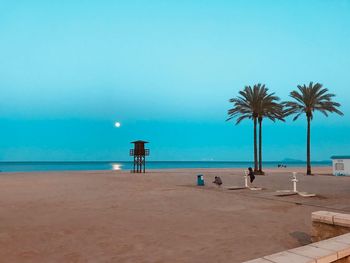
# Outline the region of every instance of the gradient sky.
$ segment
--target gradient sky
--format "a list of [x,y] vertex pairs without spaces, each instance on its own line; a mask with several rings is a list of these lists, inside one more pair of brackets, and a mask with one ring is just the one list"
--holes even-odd
[[[0,1],[0,88],[1,92],[0,115],[0,161],[43,160],[129,160],[130,141],[141,139],[150,141],[151,160],[226,160],[239,161],[252,159],[252,122],[247,120],[238,126],[225,121],[230,98],[246,85],[262,82],[284,100],[297,85],[312,81],[321,83],[337,96],[345,117],[316,115],[312,125],[312,160],[328,160],[332,154],[350,154],[349,132],[350,128],[349,82],[350,44],[350,1],[321,1],[219,1],[132,1],[81,1],[75,0],[39,1]],[[286,158],[305,159],[306,121],[302,118],[296,122],[276,123],[264,122],[264,160],[280,160]],[[112,124],[119,120],[123,125],[118,129]]]

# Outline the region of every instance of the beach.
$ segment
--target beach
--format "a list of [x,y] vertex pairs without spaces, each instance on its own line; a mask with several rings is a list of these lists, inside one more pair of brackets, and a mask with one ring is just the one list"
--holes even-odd
[[[265,189],[260,191],[242,190],[226,190],[227,186],[244,186],[243,169],[200,169],[150,170],[143,174],[135,174],[125,171],[111,171],[0,173],[0,262],[172,262],[240,262],[310,243],[311,212],[322,210],[350,213],[350,177],[339,177],[331,176],[331,167],[313,167],[314,176],[304,176],[305,168],[267,169],[265,176],[257,176],[254,185]],[[292,171],[298,171],[298,190],[317,194],[317,197],[306,198],[297,196],[275,197],[275,190],[293,189],[290,180]],[[206,185],[202,187],[196,186],[196,174],[203,174]],[[211,183],[215,176],[220,176],[224,183],[221,189]]]

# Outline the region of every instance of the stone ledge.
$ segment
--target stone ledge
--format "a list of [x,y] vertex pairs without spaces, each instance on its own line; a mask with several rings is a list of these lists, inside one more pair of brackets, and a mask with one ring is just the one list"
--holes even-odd
[[309,257],[307,257],[303,255],[296,254],[289,251],[285,251],[278,253],[263,257],[266,259],[270,261],[270,262],[279,263],[315,263],[317,262],[313,259]]
[[346,234],[329,239],[332,240],[343,243],[348,244],[350,247],[350,233]]
[[244,262],[245,263],[270,263],[272,262],[263,258],[259,258],[257,259],[256,259]]
[[311,218],[312,216],[312,222],[319,222],[327,224],[335,225],[337,226],[350,227],[350,215],[348,214],[337,213],[333,212],[325,211],[316,211],[318,212],[313,212]]
[[350,245],[337,240],[329,239],[330,240],[326,240],[310,244],[310,246],[313,246],[319,248],[331,250],[336,252],[337,254],[337,259],[344,258],[350,255]]
[[293,249],[274,254],[257,259],[251,260],[243,263],[266,263],[270,262],[277,263],[325,263],[336,262],[346,258],[350,256],[350,233],[311,244]]
[[316,211],[318,212],[313,212],[311,216],[312,222],[319,222],[329,224],[334,224],[334,217],[340,214],[338,213],[326,211]]
[[333,262],[337,260],[338,256],[337,251],[321,248],[314,246],[313,246],[308,245],[304,246],[289,250],[290,252],[307,257],[311,258],[315,260],[315,262]]
[[318,211],[312,213],[312,227],[311,238],[313,242],[317,242],[345,234],[350,232],[350,214],[344,214],[325,211]]
[[333,224],[336,225],[346,227],[350,227],[350,215],[348,214],[338,214],[333,217]]

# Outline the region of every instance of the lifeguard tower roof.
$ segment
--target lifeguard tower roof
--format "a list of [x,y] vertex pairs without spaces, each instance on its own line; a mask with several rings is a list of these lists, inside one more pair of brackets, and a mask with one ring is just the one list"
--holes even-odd
[[136,143],[134,144],[139,143],[149,143],[147,141],[137,140],[138,141],[134,141],[130,143]]

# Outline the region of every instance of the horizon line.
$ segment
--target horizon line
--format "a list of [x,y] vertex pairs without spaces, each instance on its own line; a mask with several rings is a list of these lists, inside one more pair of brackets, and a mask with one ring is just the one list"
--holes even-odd
[[[87,162],[94,163],[103,163],[122,162],[134,162],[131,160],[82,160],[66,161],[62,160],[58,161],[56,160],[42,161],[34,160],[36,161],[0,161],[0,163],[89,163]],[[242,161],[214,160],[150,160],[146,162],[229,162],[236,163],[240,162],[247,163],[252,163],[255,161]],[[268,161],[263,161],[263,163],[275,162],[288,163],[296,163],[305,162],[306,164],[306,160],[276,160],[272,161],[270,160]],[[327,160],[316,160],[310,162],[331,162],[331,159]]]

